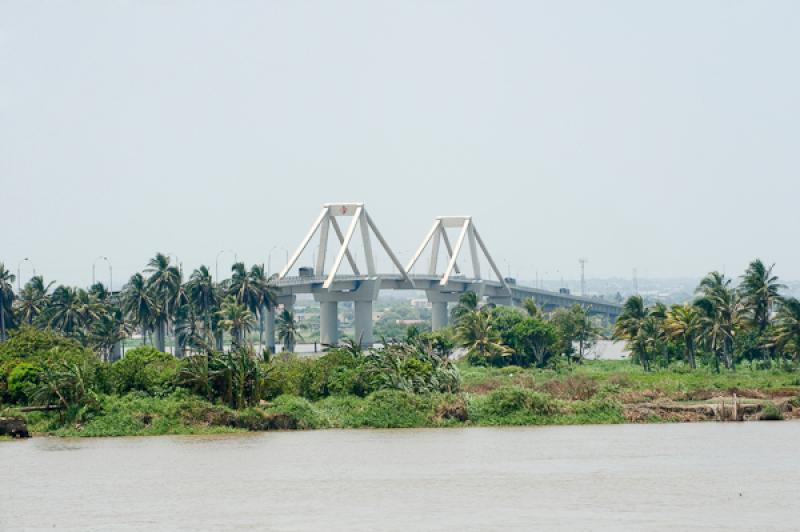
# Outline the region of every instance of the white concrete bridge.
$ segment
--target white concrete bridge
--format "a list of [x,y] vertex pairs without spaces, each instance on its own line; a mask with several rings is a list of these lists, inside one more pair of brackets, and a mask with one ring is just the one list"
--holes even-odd
[[[298,294],[311,294],[320,304],[320,342],[334,345],[338,340],[338,302],[350,301],[354,304],[355,338],[365,345],[374,343],[372,311],[380,290],[424,290],[432,306],[432,329],[436,330],[446,326],[448,321],[448,303],[454,303],[466,292],[472,291],[489,302],[506,305],[519,305],[522,300],[530,298],[546,310],[578,304],[595,314],[603,314],[613,321],[620,312],[620,305],[600,299],[576,296],[519,285],[503,276],[492,258],[471,217],[467,216],[437,217],[408,265],[403,266],[382,235],[362,203],[324,204],[320,214],[295,252],[273,282],[278,294],[278,304],[291,309]],[[377,272],[373,244],[373,237],[387,255],[395,271],[384,273]],[[274,308],[267,313],[267,341],[270,348],[274,348]],[[338,243],[338,251],[329,268],[327,261],[331,228]],[[308,247],[313,249],[313,267],[301,267],[293,271]],[[410,273],[427,252],[426,274]],[[465,248],[471,275],[464,274],[458,263]],[[360,246],[357,254],[353,241],[357,228],[360,234]],[[489,278],[482,277],[482,258],[491,272]],[[345,259],[352,273],[338,273]],[[339,222],[339,218],[349,218],[345,232]],[[452,242],[448,230],[458,231]],[[439,271],[439,262],[443,255],[445,266]]]

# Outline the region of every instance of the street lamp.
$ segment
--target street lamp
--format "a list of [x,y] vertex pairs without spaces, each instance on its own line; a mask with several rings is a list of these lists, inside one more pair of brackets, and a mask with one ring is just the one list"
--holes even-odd
[[23,262],[29,262],[32,268],[34,277],[36,273],[35,267],[32,262],[28,257],[26,257],[20,261],[19,261],[17,269],[17,273],[18,291],[19,293],[21,290],[21,266]]
[[238,258],[236,253],[229,249],[223,249],[218,252],[215,259],[215,274],[218,284],[219,282],[219,269],[218,271],[219,261],[218,263],[219,258],[222,254],[227,252],[233,254],[234,258],[234,262],[238,262]]
[[167,257],[174,257],[176,265],[178,266],[179,270],[179,271],[182,275],[182,265],[179,260],[178,256],[174,253],[170,252],[166,253]]
[[99,256],[94,259],[92,266],[92,285],[96,284],[96,264],[98,260],[103,260],[107,263],[109,271],[109,283],[108,287],[109,293],[113,292],[113,272],[112,265],[108,257],[104,256]]
[[284,250],[286,259],[284,260],[288,266],[289,258],[289,254],[288,250],[284,247],[280,246],[273,246],[270,250],[268,254],[268,276],[272,274],[271,263],[271,256],[273,251],[277,249],[278,250]]

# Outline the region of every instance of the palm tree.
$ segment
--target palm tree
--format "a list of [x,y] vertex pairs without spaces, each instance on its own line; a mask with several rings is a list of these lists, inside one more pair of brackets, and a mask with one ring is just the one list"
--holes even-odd
[[696,362],[695,355],[697,338],[701,332],[702,328],[701,316],[697,308],[691,305],[686,304],[682,305],[673,305],[667,314],[665,325],[668,336],[673,339],[681,341],[684,347],[686,357],[689,364],[692,369],[696,369]]
[[254,314],[243,305],[237,302],[233,296],[228,296],[223,302],[218,313],[220,320],[219,324],[224,330],[229,331],[231,335],[233,348],[238,348],[243,345],[245,336],[250,332],[255,324],[255,319]]
[[490,356],[498,355],[503,356],[509,355],[511,351],[502,341],[499,331],[496,329],[489,313],[484,310],[479,309],[460,314],[456,327],[457,340],[460,346],[466,349],[470,355],[484,359]]
[[785,353],[792,353],[795,362],[800,356],[800,301],[794,297],[784,299],[778,308],[775,321],[776,323],[774,338],[775,345]]
[[89,338],[93,348],[100,353],[103,360],[112,361],[119,358],[122,354],[115,349],[127,336],[130,331],[127,329],[121,309],[106,305],[104,309],[97,320],[92,323],[89,332]]
[[167,327],[174,317],[176,308],[181,304],[181,271],[175,266],[171,266],[169,257],[161,253],[157,253],[155,257],[150,260],[145,270],[149,275],[147,282],[147,287],[150,292],[155,303],[154,322],[156,333],[156,348],[161,351],[165,351]]
[[615,323],[613,334],[615,340],[626,340],[626,348],[643,366],[645,370],[649,370],[649,361],[647,357],[647,351],[643,336],[639,334],[644,322],[647,317],[648,313],[641,296],[635,295],[629,297],[623,305],[623,309]]
[[31,325],[45,310],[48,302],[48,292],[54,282],[45,285],[42,276],[33,276],[26,284],[21,292],[19,297],[16,302],[17,314],[21,322]]
[[67,336],[79,337],[83,336],[90,325],[95,321],[99,319],[103,311],[102,305],[95,300],[86,290],[79,288],[60,286],[55,289],[51,298],[51,303],[47,312],[47,325]]
[[459,319],[460,321],[461,316],[477,310],[479,306],[479,300],[476,293],[469,290],[461,295],[458,302],[451,311],[451,322],[457,326]]
[[529,317],[540,319],[542,316],[542,311],[541,309],[532,298],[527,298],[522,300],[522,306],[525,311]]
[[284,351],[293,352],[298,339],[302,341],[303,337],[299,331],[305,327],[298,323],[293,312],[285,308],[277,317],[277,333],[279,341],[283,344]]
[[[272,278],[268,278],[263,265],[253,265],[249,273],[250,284],[253,286],[258,295],[252,302],[258,302],[257,314],[259,318],[259,349],[262,350],[263,346],[265,323],[268,311],[275,308],[277,301],[277,294]],[[255,314],[256,312],[248,306]]]
[[[771,313],[776,302],[780,301],[781,297],[779,291],[786,287],[778,282],[778,277],[772,274],[774,264],[767,268],[761,260],[757,259],[750,263],[745,273],[742,277],[742,282],[739,288],[742,297],[742,301],[747,317],[748,322],[754,327],[762,344],[765,339],[764,334],[769,324]],[[771,357],[767,346],[761,345],[762,357],[768,362]]]
[[0,341],[5,341],[7,337],[7,328],[13,327],[14,322],[13,307],[12,307],[15,297],[13,289],[13,284],[17,277],[6,269],[3,263],[0,261]]
[[741,318],[741,303],[735,290],[731,288],[731,280],[718,272],[711,272],[701,280],[698,290],[700,298],[694,303],[701,311],[705,339],[710,348],[716,355],[716,366],[718,371],[720,359],[728,370],[733,368],[733,358],[732,351],[735,334]]
[[156,311],[156,303],[147,287],[147,284],[144,278],[139,272],[132,276],[127,284],[123,287],[122,308],[123,312],[127,316],[131,323],[140,328],[142,332],[143,342],[146,343],[147,339],[147,333],[152,329],[153,321]]
[[210,345],[213,334],[213,329],[212,324],[219,305],[219,292],[217,289],[207,266],[202,265],[191,274],[191,276],[186,288],[189,301],[192,307],[203,321],[205,337]]

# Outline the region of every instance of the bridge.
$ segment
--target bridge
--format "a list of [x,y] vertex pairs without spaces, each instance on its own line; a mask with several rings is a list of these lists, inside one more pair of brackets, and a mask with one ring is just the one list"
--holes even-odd
[[[524,299],[532,299],[547,311],[577,304],[587,309],[592,314],[602,314],[612,321],[620,314],[620,305],[603,300],[522,286],[502,275],[470,216],[438,216],[409,263],[403,266],[379,230],[363,203],[333,203],[325,205],[305,237],[282,270],[273,279],[278,304],[291,310],[299,294],[310,294],[320,305],[320,341],[324,344],[336,344],[338,340],[338,302],[353,302],[355,337],[363,345],[373,344],[373,305],[381,290],[411,290],[424,291],[432,307],[432,330],[438,330],[448,325],[448,304],[456,302],[465,292],[472,292],[487,302],[500,305],[519,306]],[[377,271],[373,243],[373,237],[389,259],[394,271],[383,273]],[[275,308],[266,311],[266,332],[268,348],[275,350]],[[313,250],[312,267],[308,266],[293,270],[308,247]],[[330,239],[338,249],[332,263],[328,264]],[[426,261],[425,273],[412,273],[416,265]],[[469,266],[469,276],[458,266],[461,260]],[[339,274],[345,259],[351,272]],[[360,247],[353,243],[357,230],[360,234]],[[487,279],[481,274],[486,264],[490,273]],[[349,219],[344,232],[339,219]],[[458,232],[452,240],[448,232]]]

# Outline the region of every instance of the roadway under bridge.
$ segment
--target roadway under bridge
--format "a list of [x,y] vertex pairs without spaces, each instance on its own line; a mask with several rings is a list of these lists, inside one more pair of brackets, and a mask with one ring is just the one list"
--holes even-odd
[[[278,294],[277,304],[292,310],[298,294],[310,294],[320,305],[320,341],[324,344],[337,344],[339,337],[338,302],[353,302],[355,339],[365,346],[373,344],[373,305],[381,290],[411,290],[424,291],[432,307],[432,330],[438,330],[448,325],[448,304],[457,302],[465,292],[473,292],[487,302],[503,305],[520,305],[524,299],[532,299],[547,311],[577,304],[587,308],[590,313],[604,315],[611,322],[619,315],[622,306],[601,299],[577,296],[518,285],[503,277],[470,216],[438,216],[409,263],[403,266],[362,203],[325,204],[306,236],[273,282]],[[394,271],[383,273],[377,271],[373,244],[377,244],[387,255]],[[275,307],[266,311],[266,332],[268,348],[275,350]],[[312,266],[296,267],[300,258],[309,247],[313,253]],[[338,249],[331,265],[327,262],[330,239]],[[421,264],[426,273],[410,273],[423,258],[426,264]],[[351,272],[339,274],[345,260]],[[487,279],[481,273],[486,263],[490,272]],[[461,260],[471,272],[467,275],[459,265]],[[355,251],[354,240],[361,243]],[[342,218],[347,222],[343,229]]]

